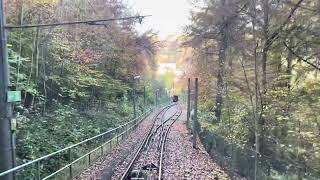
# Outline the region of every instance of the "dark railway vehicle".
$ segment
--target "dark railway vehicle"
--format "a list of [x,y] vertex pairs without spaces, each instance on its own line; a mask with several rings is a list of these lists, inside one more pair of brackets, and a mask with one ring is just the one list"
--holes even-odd
[[178,96],[176,95],[174,95],[172,99],[173,99],[173,102],[178,102]]

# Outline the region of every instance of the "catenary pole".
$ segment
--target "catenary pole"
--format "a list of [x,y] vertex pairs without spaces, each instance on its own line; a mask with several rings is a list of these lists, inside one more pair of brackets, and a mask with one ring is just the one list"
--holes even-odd
[[[0,49],[1,49],[0,56],[0,172],[13,168],[14,161],[13,156],[13,140],[11,130],[12,108],[11,102],[10,104],[7,99],[7,94],[9,90],[10,85],[9,78],[9,68],[7,56],[7,42],[5,29],[5,25],[4,6],[3,0],[0,0],[0,34],[1,38]],[[0,180],[13,180],[13,174],[9,174],[4,176],[0,177]]]
[[198,125],[197,118],[198,102],[198,78],[195,78],[195,88],[194,105],[194,109],[193,126],[193,147],[195,148],[197,147],[196,143],[197,141]]
[[190,101],[191,89],[190,85],[191,81],[189,77],[188,80],[188,90],[187,94],[188,92],[187,97],[187,127],[189,127],[190,112],[191,111],[190,106]]

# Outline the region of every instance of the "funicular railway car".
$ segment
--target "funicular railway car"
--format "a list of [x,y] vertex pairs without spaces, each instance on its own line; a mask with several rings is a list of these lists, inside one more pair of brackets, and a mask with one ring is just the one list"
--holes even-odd
[[175,95],[172,97],[173,101],[174,102],[178,102],[178,97],[179,96]]

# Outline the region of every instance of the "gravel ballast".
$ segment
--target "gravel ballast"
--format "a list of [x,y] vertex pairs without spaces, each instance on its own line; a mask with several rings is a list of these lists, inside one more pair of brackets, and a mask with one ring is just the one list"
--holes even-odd
[[73,179],[77,180],[93,180],[100,179],[109,180],[119,168],[125,168],[126,164],[128,164],[136,151],[138,147],[143,138],[151,127],[152,125],[152,119],[156,114],[159,110],[158,111],[151,113],[144,121],[140,123],[136,129],[132,132],[124,139],[120,141],[119,145],[113,148],[110,153],[103,157],[99,159],[90,167],[79,175],[79,176]]
[[[219,165],[215,164],[198,139],[197,143],[198,145],[197,149],[193,148],[192,143],[192,136],[186,126],[186,113],[184,110],[179,118],[173,125],[168,135],[165,147],[163,166],[163,179],[166,180],[224,180],[231,179],[222,169]],[[101,158],[89,168],[74,179],[79,180],[91,180],[102,179],[106,180],[113,179],[117,180],[122,176],[126,168],[134,156],[142,141],[150,129],[153,123],[152,120],[156,113],[154,112],[149,115],[138,127],[123,140],[121,141],[119,145],[113,148],[110,153]],[[157,158],[151,158],[154,157],[158,157],[155,144],[150,146],[151,150],[147,152],[144,157],[147,157],[148,163],[152,163],[157,164]],[[176,110],[172,108],[165,114],[164,119],[169,118]],[[138,161],[136,166],[142,166],[141,162]],[[153,152],[155,154],[149,154]]]
[[168,136],[167,143],[165,147],[163,179],[168,180],[224,180],[231,179],[222,169],[222,168],[215,163],[213,161],[202,145],[198,139],[197,144],[197,149],[193,148],[192,141],[192,136],[186,127],[186,113],[184,110],[183,113],[173,126]]

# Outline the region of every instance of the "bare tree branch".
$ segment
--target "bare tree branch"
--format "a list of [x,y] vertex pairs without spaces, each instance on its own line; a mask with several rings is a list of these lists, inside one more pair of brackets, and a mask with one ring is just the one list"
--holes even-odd
[[298,0],[300,1],[296,4],[295,5],[291,10],[289,14],[285,20],[281,25],[281,26],[274,31],[269,37],[266,42],[267,47],[271,46],[275,40],[279,37],[279,35],[283,29],[289,22],[292,17],[296,11],[300,6],[304,0]]
[[[320,67],[319,67],[316,65],[310,62],[306,59],[305,59],[299,55],[295,52],[294,51],[294,50],[287,45],[286,42],[283,42],[284,46],[295,56],[300,60],[305,62],[309,65],[313,67],[318,70],[320,70]],[[313,57],[312,55],[311,57]],[[308,59],[310,59],[309,57]]]

